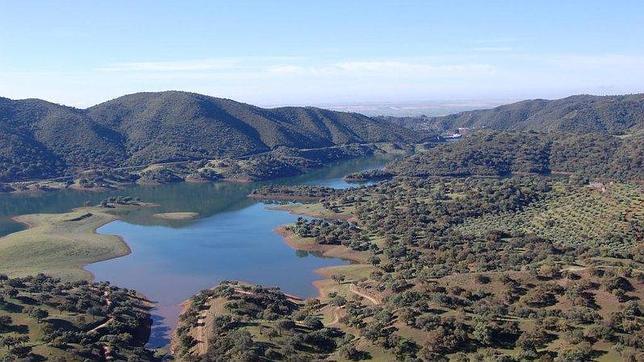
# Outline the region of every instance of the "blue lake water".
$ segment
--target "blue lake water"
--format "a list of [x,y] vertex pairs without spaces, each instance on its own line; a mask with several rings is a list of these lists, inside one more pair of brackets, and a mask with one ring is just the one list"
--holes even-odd
[[[339,259],[323,257],[291,249],[274,230],[281,225],[294,222],[297,216],[270,208],[246,197],[252,189],[267,183],[292,184],[312,184],[340,188],[351,187],[341,178],[351,172],[380,167],[387,161],[381,157],[344,162],[300,176],[267,182],[243,184],[223,183],[192,184],[188,183],[154,186],[135,186],[124,189],[97,193],[69,190],[32,195],[0,194],[0,236],[25,228],[11,220],[11,216],[30,213],[63,212],[87,204],[96,204],[106,197],[120,195],[136,197],[160,206],[133,210],[122,215],[122,219],[101,227],[97,232],[122,236],[133,252],[123,257],[89,265],[86,269],[93,273],[96,280],[110,282],[121,287],[133,288],[157,303],[153,315],[154,320],[150,346],[166,346],[181,309],[181,303],[201,289],[212,287],[222,280],[232,279],[279,287],[286,292],[306,297],[316,296],[317,292],[311,283],[320,277],[314,272],[317,268],[348,263]],[[197,212],[200,218],[191,221],[165,220],[152,216],[157,213],[178,211]]]
[[[314,270],[325,266],[346,264],[346,261],[293,250],[274,231],[276,227],[293,222],[298,217],[283,211],[273,210],[263,204],[246,197],[254,188],[268,183],[291,184],[312,184],[340,188],[351,187],[341,178],[351,172],[382,167],[387,160],[380,157],[342,162],[301,176],[260,183],[236,184],[232,183],[176,184],[153,186],[136,186],[103,192],[88,192],[69,190],[36,194],[0,194],[0,236],[23,229],[23,225],[12,222],[11,216],[32,213],[61,213],[88,204],[96,204],[107,197],[120,195],[136,197],[160,206],[133,210],[121,215],[121,219],[101,227],[97,232],[122,236],[133,252],[123,257],[89,265],[86,269],[93,273],[96,280],[110,282],[121,287],[134,288],[157,303],[153,315],[154,322],[150,345],[156,347],[168,344],[171,329],[176,323],[182,302],[201,289],[212,287],[222,280],[233,279],[279,287],[286,292],[306,297],[316,296],[317,292],[311,283],[318,278]],[[165,220],[152,216],[157,213],[178,211],[197,212],[199,219],[189,221]]]
[[157,303],[154,331],[150,343],[157,346],[167,344],[169,330],[175,323],[180,310],[180,303],[202,289],[211,287],[222,280],[234,279],[272,286],[278,286],[287,292],[306,297],[318,295],[311,282],[319,278],[314,272],[316,268],[347,263],[341,260],[320,257],[296,251],[289,247],[274,230],[278,226],[296,221],[296,216],[282,211],[269,210],[263,203],[255,203],[242,209],[219,213],[182,228],[136,225],[121,221],[112,222],[99,229],[99,233],[121,235],[133,251],[131,255],[93,264],[86,268],[95,275],[97,280],[107,280],[122,287],[134,288]]

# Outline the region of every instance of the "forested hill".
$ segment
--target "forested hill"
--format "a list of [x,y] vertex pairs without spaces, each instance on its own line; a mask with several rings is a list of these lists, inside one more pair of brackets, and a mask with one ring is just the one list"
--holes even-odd
[[515,174],[549,174],[554,173],[575,174],[591,178],[614,179],[625,181],[644,181],[644,134],[622,137],[589,133],[581,134],[518,132],[479,131],[458,142],[454,142],[435,147],[427,152],[415,155],[389,165],[388,170],[398,175],[411,176],[509,176]]
[[97,167],[110,167],[147,164],[158,162],[223,157],[235,157],[264,152],[280,146],[299,148],[316,148],[352,143],[391,142],[418,142],[421,136],[416,132],[359,114],[339,112],[309,107],[290,107],[266,109],[225,99],[190,93],[171,91],[156,93],[140,93],[128,95],[85,109],[77,109],[35,99],[15,100],[0,97],[0,182],[60,176],[71,171]]
[[498,130],[528,130],[585,133],[591,132],[616,135],[636,132],[644,130],[644,93],[631,95],[607,96],[577,95],[555,100],[527,100],[490,109],[469,111],[454,114],[440,117],[381,117],[397,124],[402,124],[409,127],[437,132],[443,132],[460,128],[488,128]]

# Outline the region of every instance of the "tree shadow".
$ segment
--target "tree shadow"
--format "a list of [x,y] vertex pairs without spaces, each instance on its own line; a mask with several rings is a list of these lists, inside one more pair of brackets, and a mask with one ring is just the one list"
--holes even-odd
[[23,334],[28,334],[29,332],[29,327],[26,325],[11,325],[6,327],[2,330],[0,330],[0,332],[10,333]]
[[46,321],[56,330],[75,331],[79,331],[78,327],[69,321],[63,319],[53,318],[48,318]]
[[40,302],[30,297],[26,296],[21,295],[16,297],[16,299],[20,301],[24,304],[31,305],[37,305],[41,304]]
[[3,304],[1,309],[11,313],[22,313],[24,309],[24,306],[14,303],[5,301],[5,303]]

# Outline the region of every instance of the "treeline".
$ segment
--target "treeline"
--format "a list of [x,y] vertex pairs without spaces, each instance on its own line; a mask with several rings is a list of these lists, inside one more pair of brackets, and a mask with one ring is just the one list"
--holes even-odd
[[337,191],[330,187],[307,185],[288,186],[286,185],[267,185],[253,190],[248,196],[252,198],[267,201],[318,201],[333,194]]
[[149,165],[154,163],[223,158],[237,158],[270,151],[282,146],[299,149],[322,148],[340,145],[385,142],[417,142],[423,137],[418,133],[355,113],[345,113],[309,107],[291,107],[264,109],[226,99],[221,99],[187,92],[160,92],[131,94],[85,109],[77,109],[35,99],[13,100],[0,97],[0,182],[6,182],[59,177],[90,169]]
[[391,178],[395,175],[389,171],[378,169],[370,169],[372,170],[367,170],[350,174],[344,177],[345,182],[354,182],[361,183],[359,182],[377,181],[386,180]]
[[[181,162],[124,169],[109,169],[84,171],[73,177],[68,177],[53,184],[45,182],[35,185],[38,189],[59,189],[73,186],[83,189],[92,189],[96,188],[113,189],[134,183],[145,184],[164,184],[188,181],[195,182],[205,182],[222,180],[239,181],[243,182],[268,180],[299,175],[311,170],[319,168],[333,162],[371,156],[391,152],[406,152],[400,145],[378,144],[363,145],[357,144],[305,150],[284,147],[280,147],[269,152],[240,158],[227,158]],[[0,192],[8,192],[17,190],[26,191],[34,186],[15,182],[12,186],[0,182]]]
[[575,174],[593,178],[607,178],[621,180],[644,180],[644,139],[642,135],[622,138],[596,134],[573,135],[563,134],[545,134],[529,132],[478,132],[459,141],[442,145],[420,154],[390,164],[386,169],[399,175],[424,177],[431,176],[508,176],[514,174],[540,174],[544,175],[556,173]]
[[343,245],[357,251],[374,250],[378,250],[377,245],[371,243],[369,237],[356,226],[346,221],[313,219],[309,220],[299,217],[296,223],[288,228],[297,235],[304,238],[314,238],[317,243],[321,245]]

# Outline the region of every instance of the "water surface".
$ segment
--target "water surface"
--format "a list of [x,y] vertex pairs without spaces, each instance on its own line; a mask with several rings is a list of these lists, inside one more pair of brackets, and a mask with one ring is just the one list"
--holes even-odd
[[312,282],[319,278],[313,271],[320,267],[344,264],[342,260],[325,258],[298,252],[289,247],[274,230],[277,226],[293,222],[297,216],[281,211],[270,210],[263,203],[255,203],[241,209],[221,212],[185,227],[178,228],[138,225],[120,221],[112,222],[99,229],[99,233],[121,235],[132,249],[132,253],[123,257],[89,265],[87,269],[93,273],[97,280],[107,280],[122,287],[134,288],[156,302],[154,330],[150,343],[154,346],[165,345],[169,337],[168,332],[176,323],[181,303],[199,290],[213,286],[222,280],[241,280],[271,286],[278,286],[287,292],[306,297],[317,295]]
[[[0,235],[13,232],[23,227],[8,219],[14,215],[38,212],[62,212],[87,204],[95,204],[109,196],[126,195],[140,198],[144,201],[156,203],[159,207],[135,210],[123,216],[123,220],[112,222],[98,229],[100,233],[122,236],[133,252],[127,256],[89,265],[87,269],[92,272],[97,280],[110,282],[121,287],[134,288],[157,303],[150,346],[163,346],[167,344],[170,330],[176,323],[182,302],[201,289],[212,287],[222,280],[233,279],[279,287],[287,292],[306,297],[318,295],[311,282],[319,278],[313,271],[320,267],[343,264],[347,261],[292,250],[274,231],[276,227],[292,222],[298,217],[286,212],[268,209],[266,205],[245,197],[251,190],[268,182],[244,184],[220,183],[194,184],[185,183],[156,186],[136,186],[121,190],[97,193],[68,190],[35,195],[0,195]],[[386,160],[379,158],[344,162],[297,177],[278,180],[269,183],[294,184],[315,184],[339,188],[350,187],[341,178],[349,173],[382,166]],[[164,220],[151,216],[157,212],[187,211],[199,213],[200,219],[188,221]]]

